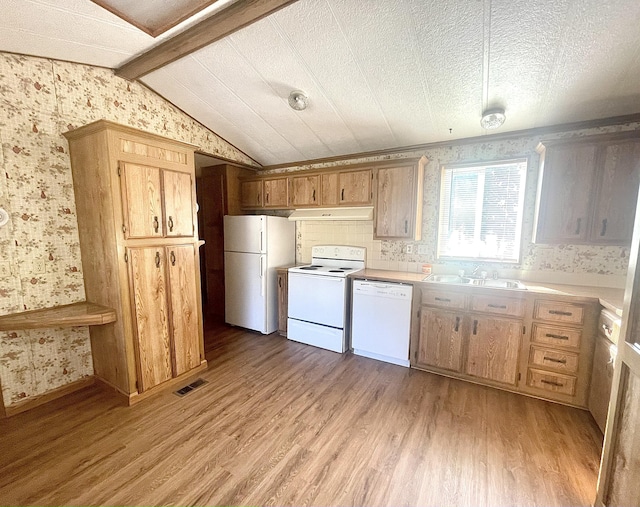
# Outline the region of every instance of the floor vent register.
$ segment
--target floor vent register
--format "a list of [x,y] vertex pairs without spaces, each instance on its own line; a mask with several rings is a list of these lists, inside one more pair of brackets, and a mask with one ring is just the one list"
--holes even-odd
[[175,392],[176,395],[182,397],[196,389],[207,383],[204,379],[198,377],[198,379],[176,391]]

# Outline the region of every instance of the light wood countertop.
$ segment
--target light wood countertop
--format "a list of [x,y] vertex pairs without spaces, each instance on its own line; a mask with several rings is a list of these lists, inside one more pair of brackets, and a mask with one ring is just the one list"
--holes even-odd
[[[565,285],[523,281],[528,291],[543,294],[563,295],[584,298],[595,299],[599,300],[600,304],[604,307],[618,315],[622,316],[624,297],[624,289],[620,289],[604,287],[596,287],[573,285]],[[366,269],[350,275],[350,277],[360,279],[372,279],[391,282],[406,283],[421,283],[427,275],[422,273],[394,271],[387,270]]]

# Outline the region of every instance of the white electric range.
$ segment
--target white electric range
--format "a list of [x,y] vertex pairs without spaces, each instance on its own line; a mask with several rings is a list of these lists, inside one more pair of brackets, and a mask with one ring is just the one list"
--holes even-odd
[[312,247],[312,261],[310,265],[289,268],[288,285],[288,308],[287,337],[292,340],[342,353],[349,349],[349,324],[350,286],[347,276],[365,268],[366,251],[365,247],[326,245]]

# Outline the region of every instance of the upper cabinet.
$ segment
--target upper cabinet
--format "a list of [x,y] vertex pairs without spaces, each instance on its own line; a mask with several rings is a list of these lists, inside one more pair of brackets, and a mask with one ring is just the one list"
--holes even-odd
[[264,199],[263,203],[265,208],[285,208],[289,206],[288,179],[285,175],[284,177],[272,178],[263,179]]
[[119,169],[121,180],[124,224],[123,231],[127,239],[161,237],[169,237],[192,236],[194,232],[193,209],[193,183],[191,174],[183,172],[162,169],[157,167],[121,162]]
[[376,172],[375,191],[375,222],[374,233],[376,239],[396,239],[421,240],[423,178],[425,157],[417,161],[399,161],[396,165],[378,168]]
[[372,200],[371,186],[372,174],[372,169],[366,169],[354,171],[343,171],[338,173],[338,204],[352,206],[371,204]]
[[320,202],[320,175],[309,175],[291,176],[290,179],[291,206],[295,208],[300,207],[306,207],[319,206]]
[[535,242],[554,244],[560,243],[625,245],[630,243],[635,213],[635,208],[640,180],[640,136],[636,131],[621,134],[587,137],[579,140],[557,141],[542,144],[538,147],[541,157],[535,236]]
[[241,203],[241,207],[246,209],[255,208],[261,208],[263,205],[263,179],[253,179],[240,182]]

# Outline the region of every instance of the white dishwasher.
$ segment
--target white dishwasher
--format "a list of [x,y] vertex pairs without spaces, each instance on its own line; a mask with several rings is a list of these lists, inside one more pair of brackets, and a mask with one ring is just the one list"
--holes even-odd
[[354,280],[352,294],[352,322],[351,345],[355,354],[408,367],[409,363],[409,349],[412,295],[413,286],[404,284],[374,281]]

